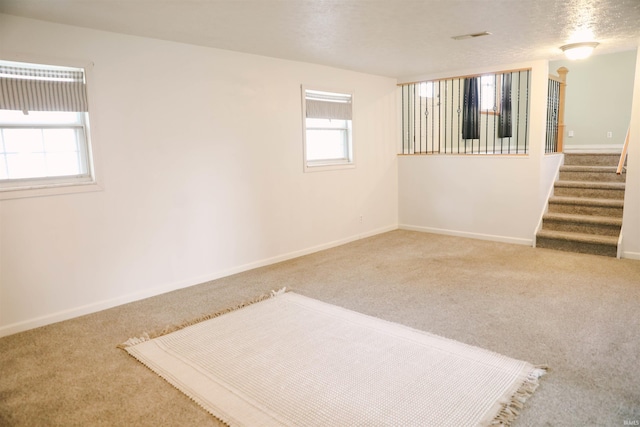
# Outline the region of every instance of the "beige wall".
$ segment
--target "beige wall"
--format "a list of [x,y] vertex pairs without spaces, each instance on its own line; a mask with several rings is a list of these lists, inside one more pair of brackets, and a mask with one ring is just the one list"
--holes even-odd
[[[24,19],[0,14],[0,58],[30,60],[51,58],[93,62],[89,92],[93,139],[98,149],[103,191],[0,201],[0,336],[124,303],[303,254],[397,227],[396,108],[396,80],[387,78],[314,65]],[[356,169],[303,173],[302,155],[301,84],[353,91]]]
[[[623,215],[622,246],[622,256],[628,258],[640,260],[640,67],[637,67],[635,75],[635,82],[630,133],[630,141],[628,151],[627,170],[624,211]],[[638,60],[640,63],[640,51],[638,51]]]
[[454,71],[449,74],[453,76],[482,73],[503,69],[532,68],[529,125],[529,154],[516,156],[506,155],[451,155],[401,156],[398,163],[399,201],[399,222],[401,228],[528,245],[532,245],[536,229],[555,171],[547,165],[544,152],[546,121],[546,98],[548,78],[548,61],[534,61],[527,63],[502,65],[491,69],[475,69]]
[[[557,74],[556,70],[563,66],[568,69],[567,82],[564,143],[565,151],[578,150],[605,150],[609,148],[620,151],[630,122],[636,60],[636,50],[608,54],[596,55],[584,60],[576,61],[563,60],[549,62],[550,73]],[[573,137],[568,136],[569,131],[575,132]],[[608,132],[612,132],[612,138],[607,137]]]

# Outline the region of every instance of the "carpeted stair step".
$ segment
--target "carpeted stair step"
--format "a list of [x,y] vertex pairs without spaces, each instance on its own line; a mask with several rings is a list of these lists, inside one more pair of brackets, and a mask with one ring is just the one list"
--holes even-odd
[[543,216],[543,229],[551,231],[572,232],[587,234],[603,235],[610,236],[619,236],[622,225],[622,218],[602,216],[559,213],[548,213]]
[[624,200],[612,199],[586,198],[576,197],[553,196],[549,198],[549,207],[548,211],[552,213],[564,213],[586,215],[608,216],[622,218]]
[[625,186],[625,182],[602,182],[580,181],[561,181],[563,180],[555,182],[554,195],[558,196],[577,197],[595,198],[616,199],[624,199]]
[[607,153],[565,153],[564,163],[560,168],[559,179],[554,186],[554,195],[548,199],[548,211],[543,217],[542,228],[536,236],[536,246],[559,250],[616,257],[618,240],[621,233],[626,174],[617,175],[616,171],[620,153],[611,152]]
[[617,166],[620,158],[621,152],[604,152],[602,153],[565,153],[564,158],[564,165],[578,165],[601,166]]
[[617,250],[618,236],[603,236],[572,232],[563,232],[543,229],[539,231],[536,237],[536,246],[538,247],[565,251],[582,253],[615,257],[617,256]]
[[625,182],[625,173],[618,175],[616,166],[595,166],[573,165],[564,165],[560,167],[560,172],[559,177],[561,181],[581,181],[604,182]]

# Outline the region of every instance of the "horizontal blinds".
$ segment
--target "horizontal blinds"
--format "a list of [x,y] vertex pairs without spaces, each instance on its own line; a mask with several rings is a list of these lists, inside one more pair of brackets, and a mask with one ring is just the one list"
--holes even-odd
[[88,108],[85,83],[83,70],[35,68],[15,66],[0,64],[0,109],[27,111],[54,111],[87,112]]
[[310,91],[306,91],[305,99],[306,103],[306,118],[332,119],[345,120],[352,120],[352,97],[348,94],[339,94],[324,92]]

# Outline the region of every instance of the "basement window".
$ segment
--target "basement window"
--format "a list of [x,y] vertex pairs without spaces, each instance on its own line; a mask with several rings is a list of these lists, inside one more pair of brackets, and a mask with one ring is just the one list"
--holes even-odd
[[480,79],[480,112],[484,114],[499,114],[500,104],[500,83],[501,85],[500,75],[496,74],[492,74],[490,75],[483,75]]
[[[499,114],[500,94],[500,75],[493,74],[491,75],[484,75],[480,77],[480,112],[486,114]],[[440,98],[440,82],[429,81],[418,83],[418,93],[420,98],[426,98],[430,99],[434,98],[434,91],[436,93],[435,97]],[[434,90],[434,83],[435,85],[437,90]],[[439,105],[440,100],[438,99],[438,105]]]
[[323,91],[302,87],[303,99],[303,114],[304,134],[303,138],[304,166],[305,172],[325,170],[330,170],[354,167],[352,128],[352,113],[353,97],[351,93]]
[[97,188],[89,188],[86,184],[96,184],[89,135],[89,121],[86,89],[85,70],[81,68],[4,61],[0,60],[0,199],[14,198],[83,191],[95,191]]

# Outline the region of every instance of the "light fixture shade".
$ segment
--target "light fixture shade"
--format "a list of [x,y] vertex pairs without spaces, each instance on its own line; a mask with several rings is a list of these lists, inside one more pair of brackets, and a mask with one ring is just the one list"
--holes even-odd
[[595,42],[583,42],[579,43],[575,43],[562,46],[560,48],[565,54],[568,59],[573,60],[584,59],[590,56],[595,48],[599,43]]

